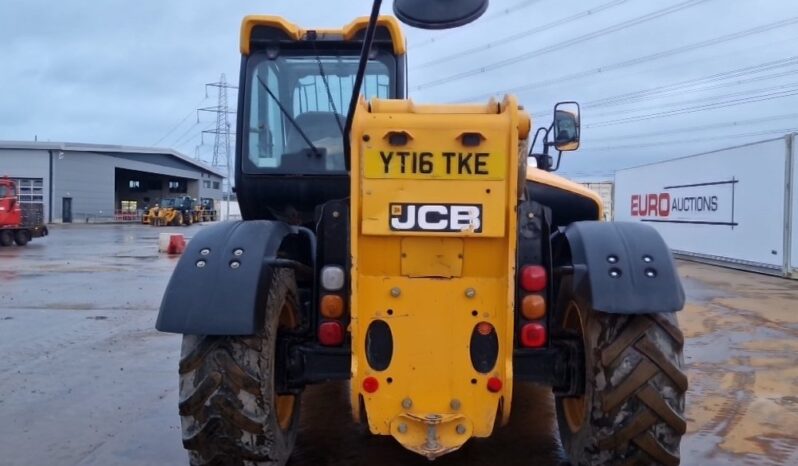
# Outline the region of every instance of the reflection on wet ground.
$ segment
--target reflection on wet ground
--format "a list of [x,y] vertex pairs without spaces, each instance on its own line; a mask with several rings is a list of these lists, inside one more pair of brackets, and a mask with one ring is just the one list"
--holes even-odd
[[688,283],[696,282],[704,290],[718,290],[700,301],[692,300],[681,316],[681,325],[687,338],[686,355],[690,379],[690,389],[688,393],[688,434],[682,445],[682,455],[687,464],[705,464],[798,465],[798,282],[757,274],[731,271],[711,266],[685,263],[679,268]]
[[[157,254],[157,231],[176,231],[191,236],[202,227],[156,229],[142,226],[75,226],[53,228],[50,237],[21,248],[0,248],[0,463],[4,465],[158,465],[187,464],[180,442],[176,379],[179,337],[157,333],[153,328],[157,307],[176,259]],[[692,466],[753,465],[798,465],[798,282],[681,261],[679,267],[690,302],[679,318],[687,339],[685,355],[690,381],[688,396],[688,433],[682,444],[682,464]],[[402,449],[393,439],[376,437],[351,421],[346,384],[330,384],[309,388],[303,400],[302,428],[291,466],[398,465],[424,465],[430,462]],[[511,422],[488,439],[474,439],[457,452],[436,460],[435,465],[563,465],[550,392],[542,386],[516,387]]]

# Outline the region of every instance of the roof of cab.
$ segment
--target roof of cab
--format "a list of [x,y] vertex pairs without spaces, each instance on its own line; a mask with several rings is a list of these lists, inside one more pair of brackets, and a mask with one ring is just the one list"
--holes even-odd
[[[303,39],[308,31],[314,31],[321,36],[328,35],[337,36],[346,41],[352,41],[358,32],[367,29],[369,17],[359,17],[340,29],[327,29],[323,28],[311,29],[304,29],[295,24],[279,16],[251,15],[245,17],[242,22],[240,47],[242,55],[249,55],[253,28],[258,26],[274,28],[281,30],[293,40],[298,41]],[[406,53],[406,46],[405,39],[397,19],[391,16],[379,16],[378,21],[378,26],[387,28],[390,34],[395,55],[402,55]]]

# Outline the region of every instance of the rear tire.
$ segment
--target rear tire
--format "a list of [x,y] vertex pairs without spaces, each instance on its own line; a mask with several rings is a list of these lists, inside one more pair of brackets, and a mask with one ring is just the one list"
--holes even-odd
[[14,236],[12,231],[10,230],[0,230],[0,246],[5,246],[5,247],[13,245],[14,240]]
[[255,336],[202,336],[184,335],[180,365],[180,411],[182,427],[183,445],[188,450],[191,465],[230,465],[263,466],[285,465],[294,447],[298,423],[300,396],[278,396],[275,391],[274,369],[278,328],[295,327],[299,321],[293,272],[279,269],[274,275],[266,307],[263,328]]
[[182,225],[183,221],[183,219],[182,215],[178,211],[169,223],[170,226],[178,226]]
[[566,278],[561,287],[558,314],[561,318],[560,328],[580,332],[585,345],[586,373],[585,393],[583,397],[557,397],[555,403],[563,447],[574,466],[666,465],[678,466],[680,462],[679,445],[686,428],[684,417],[687,377],[683,371],[683,338],[674,313],[639,315],[606,314],[590,309],[586,303],[571,293],[570,278]]
[[31,237],[29,232],[25,230],[18,230],[15,232],[14,239],[15,243],[19,246],[24,246],[30,241]]

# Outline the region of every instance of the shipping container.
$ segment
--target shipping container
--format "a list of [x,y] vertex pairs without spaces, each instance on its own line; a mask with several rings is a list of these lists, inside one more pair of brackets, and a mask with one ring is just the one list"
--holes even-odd
[[798,271],[798,194],[793,187],[797,184],[795,133],[784,137],[621,170],[615,174],[614,216],[615,220],[646,222],[659,231],[676,255],[718,264],[794,277]]
[[581,184],[599,195],[602,199],[604,211],[604,220],[608,221],[613,219],[613,193],[614,185],[613,181],[577,181]]

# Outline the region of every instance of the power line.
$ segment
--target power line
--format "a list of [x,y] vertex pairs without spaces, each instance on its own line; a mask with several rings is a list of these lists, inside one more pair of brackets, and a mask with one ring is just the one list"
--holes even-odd
[[798,113],[789,113],[737,121],[695,126],[664,131],[618,135],[610,137],[596,138],[592,137],[588,138],[590,142],[600,142],[637,139],[686,133],[691,132],[698,132],[716,129],[737,127],[759,123],[776,121],[786,119],[798,119]]
[[178,123],[159,139],[151,145],[154,147],[156,146],[169,136],[183,124],[189,117],[193,115],[194,111],[192,110],[184,117]]
[[446,56],[436,58],[416,66],[415,69],[420,69],[445,63],[460,57],[466,56],[514,41],[527,38],[531,35],[535,34],[564,25],[625,3],[632,0],[615,0],[575,14],[565,18],[557,20],[513,34],[491,42]]
[[[153,147],[156,146],[163,141],[170,135],[180,127],[194,112],[194,110],[192,110],[164,135],[154,143],[152,145]],[[198,102],[194,107],[198,106],[208,98],[206,97]]]
[[[764,72],[782,67],[798,65],[798,57],[791,57],[786,59],[777,60],[702,77],[659,86],[599,99],[582,103],[581,106],[586,109],[629,104],[665,97],[677,92],[681,95],[686,93],[701,92],[745,84],[770,79],[789,76],[796,74],[798,70],[794,70],[724,83],[721,81]],[[531,113],[533,117],[548,116],[551,111],[542,109]]]
[[562,49],[635,26],[706,2],[711,0],[687,0],[687,1],[662,9],[580,36],[507,59],[501,60],[487,65],[426,82],[417,86],[415,90],[421,90],[441,85],[483,73],[495,71],[501,68],[541,55]]
[[[487,16],[479,21],[480,25],[501,17],[505,16],[515,11],[531,6],[532,4],[540,2],[542,0],[525,0]],[[441,33],[417,43],[411,43],[409,46],[410,49],[415,50],[435,43],[458,32],[462,32],[464,28],[451,29],[446,33]]]
[[664,145],[671,145],[691,143],[698,143],[708,141],[726,140],[736,138],[764,136],[776,134],[786,134],[798,131],[798,127],[785,128],[753,132],[741,133],[712,137],[707,137],[688,139],[671,139],[657,142],[633,144],[620,144],[616,145],[591,147],[586,145],[583,150],[598,151],[603,151],[627,149],[635,149],[652,147],[656,147]]
[[198,121],[191,126],[172,143],[172,147],[179,147],[180,143],[185,137],[185,136],[189,135],[192,130],[201,123]]
[[759,102],[783,98],[798,95],[798,90],[793,89],[778,92],[713,103],[695,106],[685,107],[684,108],[638,116],[628,117],[591,124],[586,126],[590,128],[609,126],[666,117],[693,113],[701,111],[712,110],[751,103]]
[[687,45],[607,65],[592,69],[540,81],[502,90],[494,93],[489,93],[458,100],[459,102],[481,100],[502,94],[514,94],[554,84],[558,84],[590,76],[633,66],[712,46],[791,25],[798,23],[798,16],[767,24]]
[[[702,92],[753,83],[755,82],[791,76],[798,74],[798,70],[790,71],[768,75],[709,86],[683,90],[678,93],[680,95],[697,92]],[[588,106],[590,108],[595,108],[620,105],[623,105],[661,98],[668,97],[677,91],[673,91],[663,92],[657,95],[653,95],[641,98],[626,100],[610,101]],[[715,96],[697,100],[711,100],[719,96]],[[658,106],[673,105],[671,104],[662,104]]]
[[191,130],[200,124],[198,121],[187,133],[188,138],[185,137],[180,141],[172,146],[176,149],[189,143],[193,141],[198,137],[201,137],[204,132],[213,128],[213,125],[209,126],[204,129],[197,129],[195,133],[191,134]]
[[798,82],[792,82],[778,85],[742,91],[707,97],[689,99],[675,102],[661,103],[654,106],[641,107],[630,109],[614,110],[596,114],[591,114],[590,118],[600,118],[604,117],[642,112],[659,109],[666,107],[671,107],[708,102],[712,104],[719,100],[750,96],[754,97],[758,94],[765,93],[772,91],[785,91],[798,89]]

